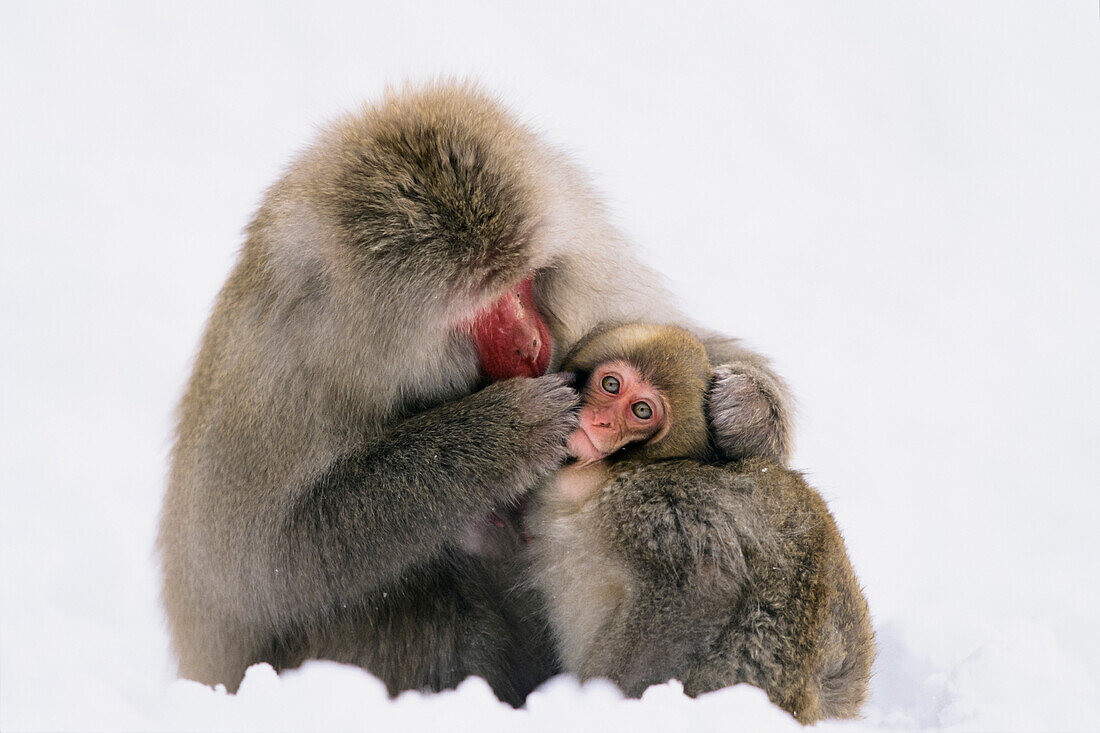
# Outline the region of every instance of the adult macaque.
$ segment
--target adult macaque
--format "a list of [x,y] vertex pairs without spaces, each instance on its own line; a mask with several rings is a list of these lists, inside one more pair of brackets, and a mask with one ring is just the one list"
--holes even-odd
[[[472,673],[486,678],[500,697],[516,705],[549,673],[529,647],[539,638],[494,553],[467,552],[468,533],[496,507],[509,505],[559,466],[576,423],[576,394],[561,376],[545,376],[580,337],[602,321],[682,321],[654,273],[637,260],[577,169],[485,95],[466,86],[443,84],[394,93],[332,124],[269,190],[251,225],[237,264],[217,299],[181,404],[159,534],[168,622],[181,676],[235,690],[249,664],[268,661],[279,670],[318,657],[362,665],[385,681],[390,690],[451,687]],[[790,443],[785,392],[762,358],[721,337],[708,337],[708,355],[726,377],[713,400],[716,428],[730,456],[762,446],[781,459]]]
[[528,521],[534,584],[542,593],[563,669],[584,678],[608,677],[630,695],[639,696],[649,685],[677,677],[691,696],[741,682],[753,683],[802,722],[856,715],[865,697],[875,647],[866,603],[849,563],[841,537],[823,501],[798,475],[767,459],[754,458],[723,466],[705,463],[711,454],[704,411],[711,368],[702,345],[683,329],[637,324],[600,332],[576,348],[563,367],[579,373],[585,385],[579,425],[568,443],[575,460],[536,494]]

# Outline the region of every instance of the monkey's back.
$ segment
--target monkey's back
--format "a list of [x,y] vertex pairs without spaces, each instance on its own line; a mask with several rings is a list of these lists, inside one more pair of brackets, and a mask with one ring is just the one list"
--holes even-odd
[[636,468],[611,480],[577,519],[604,538],[612,564],[631,567],[633,589],[619,615],[629,645],[598,643],[579,672],[583,677],[606,676],[619,683],[628,694],[640,695],[648,685],[674,678],[682,680],[686,693],[693,696],[745,681],[761,688],[778,704],[805,724],[827,717],[856,717],[865,698],[875,651],[868,607],[849,560],[842,537],[824,501],[799,474],[762,458],[712,466],[679,459]]
[[806,724],[822,718],[856,716],[865,699],[874,653],[874,642],[868,607],[848,557],[843,539],[824,501],[800,474],[759,458],[725,466],[720,484],[747,500],[743,510],[756,513],[767,535],[745,545],[747,578],[726,627],[693,675],[685,683],[685,691],[693,695],[731,684],[731,677],[765,688],[772,700]]

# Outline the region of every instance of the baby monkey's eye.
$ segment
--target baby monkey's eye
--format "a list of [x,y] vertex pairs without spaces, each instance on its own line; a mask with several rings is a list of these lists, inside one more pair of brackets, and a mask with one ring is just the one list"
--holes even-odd
[[620,387],[620,382],[616,377],[608,375],[601,380],[601,387],[607,392],[613,394],[618,394]]
[[650,405],[642,400],[633,404],[631,409],[634,415],[641,420],[647,420],[651,418],[653,413]]

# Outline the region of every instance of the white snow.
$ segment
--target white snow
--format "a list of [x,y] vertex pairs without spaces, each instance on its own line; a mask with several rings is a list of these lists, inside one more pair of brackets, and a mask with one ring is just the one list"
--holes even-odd
[[236,697],[173,678],[152,550],[174,408],[205,318],[262,191],[318,124],[396,81],[452,74],[479,77],[593,172],[617,217],[668,277],[692,314],[770,354],[801,400],[797,464],[830,502],[872,606],[881,649],[865,720],[819,727],[1096,730],[1098,563],[1096,462],[1100,402],[1094,374],[1100,353],[1100,25],[1096,2],[988,0],[966,3],[826,2],[675,4],[397,2],[353,4],[211,3],[6,3],[0,11],[0,323],[0,492],[0,726],[1,730],[613,730],[796,729],[795,721],[744,685],[689,701],[674,681],[627,702],[606,684],[553,679],[518,712],[496,703],[482,680],[469,680],[454,692],[387,699],[379,682],[358,669],[317,662],[281,676],[255,666]]

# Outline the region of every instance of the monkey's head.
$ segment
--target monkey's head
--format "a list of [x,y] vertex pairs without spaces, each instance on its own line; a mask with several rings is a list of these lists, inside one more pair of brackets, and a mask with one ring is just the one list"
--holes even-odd
[[678,327],[646,324],[629,324],[596,331],[578,343],[566,359],[563,369],[578,373],[583,400],[578,427],[569,441],[570,452],[583,462],[610,460],[652,461],[673,458],[706,458],[709,445],[705,403],[712,372],[704,347],[691,333]]

